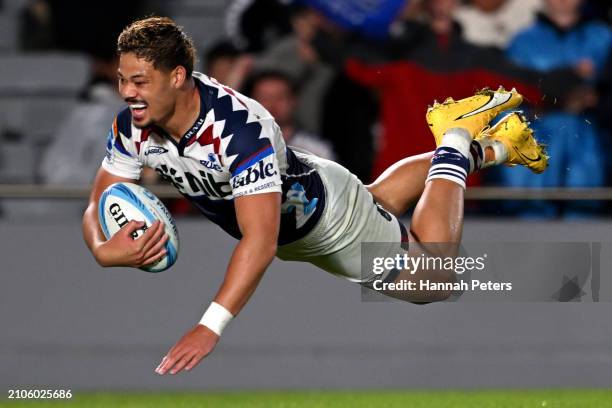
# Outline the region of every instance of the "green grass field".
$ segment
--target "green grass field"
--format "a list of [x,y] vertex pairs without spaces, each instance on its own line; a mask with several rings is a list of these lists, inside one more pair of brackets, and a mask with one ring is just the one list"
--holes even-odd
[[178,407],[213,407],[268,408],[272,407],[287,408],[315,407],[320,408],[348,407],[355,408],[367,407],[452,408],[511,408],[601,408],[612,407],[612,389],[608,390],[540,390],[518,391],[370,391],[252,392],[168,393],[87,393],[76,392],[74,397],[67,401],[0,401],[0,407],[86,407],[90,408],[123,407],[135,408]]

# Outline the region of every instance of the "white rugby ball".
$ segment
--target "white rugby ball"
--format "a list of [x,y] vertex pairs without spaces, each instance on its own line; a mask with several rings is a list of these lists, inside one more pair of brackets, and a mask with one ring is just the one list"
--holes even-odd
[[135,231],[133,235],[134,239],[138,239],[156,220],[160,220],[165,226],[165,231],[169,237],[165,245],[166,256],[156,263],[139,269],[151,272],[161,272],[172,266],[177,261],[179,246],[179,240],[178,231],[172,216],[163,203],[152,193],[148,189],[136,184],[124,182],[111,184],[103,193],[100,198],[98,208],[99,221],[103,232],[107,239],[111,237],[131,220],[143,221],[147,224],[141,229]]

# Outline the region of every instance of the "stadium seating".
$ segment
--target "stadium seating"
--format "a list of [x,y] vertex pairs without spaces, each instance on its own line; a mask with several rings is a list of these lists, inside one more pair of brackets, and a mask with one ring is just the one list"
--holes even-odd
[[4,97],[0,96],[0,128],[13,132],[18,133],[31,140],[38,143],[44,143],[46,138],[53,135],[59,125],[65,117],[74,107],[77,102],[74,97],[60,97],[38,96],[16,97]]
[[89,63],[86,57],[79,55],[52,53],[53,54],[10,54],[0,55],[0,137],[6,139],[9,134],[10,140],[3,140],[3,163],[0,167],[0,177],[2,182],[31,182],[37,179],[36,164],[46,144],[68,112],[75,106],[78,93],[85,85],[89,75]]
[[[0,183],[27,183],[40,182],[39,164],[51,139],[57,132],[60,125],[79,102],[77,98],[86,85],[90,74],[90,62],[88,56],[60,51],[34,52],[23,52],[19,50],[19,17],[28,4],[28,0],[1,0],[0,5],[0,144]],[[165,7],[176,20],[193,38],[199,50],[203,50],[224,35],[224,12],[227,5],[227,0],[171,0]],[[11,218],[11,214],[22,212],[23,203],[3,201],[4,215]],[[202,70],[197,64],[195,69]]]
[[177,15],[173,17],[178,24],[183,27],[185,31],[189,34],[195,43],[198,50],[205,50],[218,40],[224,36],[224,20],[218,16],[183,16]]
[[40,54],[28,54],[6,55],[0,56],[0,97],[7,96],[48,95],[57,96],[76,96],[83,87],[88,79],[89,73],[89,63],[87,58],[80,55],[52,53],[44,53]]
[[17,47],[17,20],[12,15],[6,14],[0,14],[0,52],[13,52]]
[[35,180],[35,167],[36,154],[34,146],[30,144],[17,141],[16,142],[2,141],[2,148],[0,151],[0,183],[33,183]]
[[2,3],[3,9],[9,14],[15,15],[19,14],[24,7],[29,3],[29,0],[3,0]]

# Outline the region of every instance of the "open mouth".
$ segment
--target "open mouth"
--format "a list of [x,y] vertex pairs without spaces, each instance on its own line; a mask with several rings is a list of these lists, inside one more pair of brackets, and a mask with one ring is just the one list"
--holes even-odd
[[128,105],[132,114],[132,117],[138,120],[143,118],[145,114],[146,108],[147,110],[147,105],[143,103],[132,103]]

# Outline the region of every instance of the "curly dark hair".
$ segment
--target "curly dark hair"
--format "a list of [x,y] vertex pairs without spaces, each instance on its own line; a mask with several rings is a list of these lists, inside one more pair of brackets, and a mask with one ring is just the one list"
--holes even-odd
[[152,63],[155,69],[172,70],[178,66],[183,66],[186,70],[188,75],[192,75],[196,57],[195,47],[192,41],[172,19],[165,17],[150,17],[133,22],[122,31],[118,38],[117,45],[117,53],[120,54],[133,52],[137,57]]

